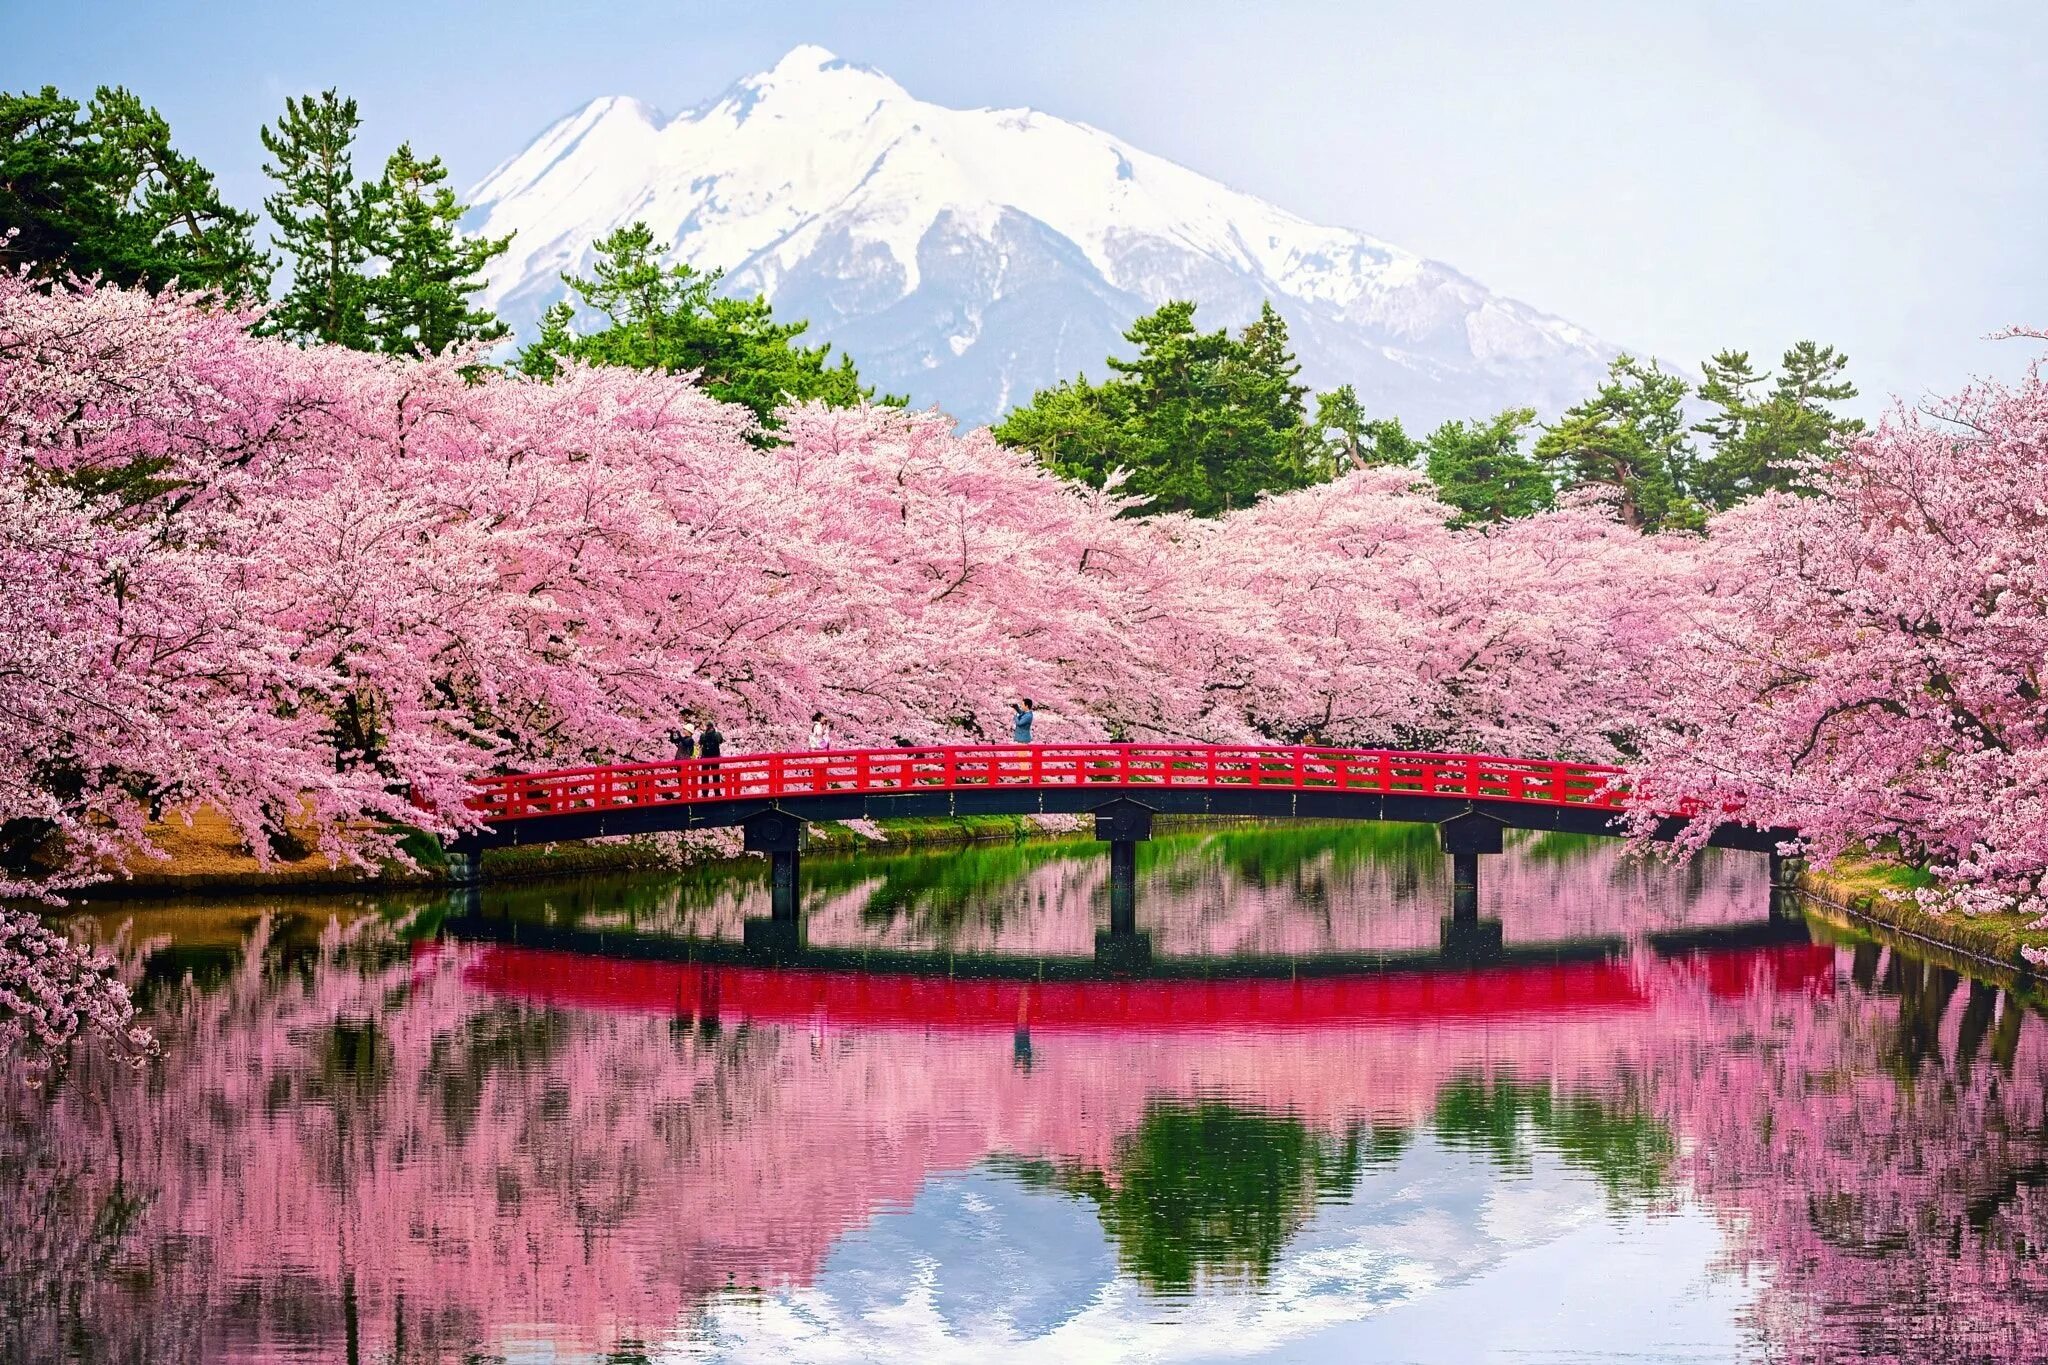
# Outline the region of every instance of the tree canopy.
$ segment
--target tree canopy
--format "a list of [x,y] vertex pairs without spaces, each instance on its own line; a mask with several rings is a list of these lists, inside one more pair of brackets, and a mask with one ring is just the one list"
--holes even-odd
[[1460,524],[1498,522],[1526,516],[1554,505],[1554,490],[1547,470],[1522,449],[1523,433],[1536,421],[1533,409],[1508,409],[1485,423],[1454,420],[1440,425],[1420,447],[1426,471],[1440,498],[1458,510]]
[[[788,403],[815,400],[842,407],[875,398],[874,389],[862,385],[851,356],[830,360],[830,345],[805,346],[798,340],[808,328],[807,321],[779,322],[766,299],[718,294],[722,271],[701,272],[684,263],[663,265],[669,245],[656,243],[647,224],[636,222],[597,241],[593,278],[563,276],[583,309],[602,317],[605,325],[578,333],[579,306],[564,301],[547,312],[539,338],[520,355],[517,368],[533,376],[553,376],[561,358],[571,357],[591,364],[698,374],[704,389],[717,398],[749,407],[763,423],[772,423],[776,410]],[[883,403],[901,405],[902,399],[884,395]]]
[[1284,321],[1270,303],[1240,332],[1198,330],[1194,302],[1174,301],[1137,320],[1125,334],[1138,354],[1106,361],[1112,377],[1098,384],[1082,377],[1042,391],[993,429],[998,441],[1030,450],[1050,469],[1098,488],[1122,472],[1124,491],[1142,499],[1145,512],[1185,511],[1207,517],[1250,505],[1263,493],[1300,488],[1330,477],[1336,450],[1357,450],[1367,433],[1354,396],[1319,408],[1320,423],[1311,425]]
[[1536,442],[1534,456],[1550,467],[1560,488],[1593,489],[1609,495],[1618,518],[1637,530],[1698,529],[1703,523],[1702,509],[1692,495],[1696,452],[1691,442],[1683,406],[1691,389],[1685,378],[1662,369],[1655,360],[1644,363],[1624,353],[1611,364],[1608,381],[1592,397],[1568,409]]
[[37,93],[0,94],[0,266],[28,264],[45,276],[60,272],[159,289],[175,282],[184,288],[214,292],[235,302],[259,302],[268,291],[271,263],[254,243],[255,216],[221,200],[211,172],[173,147],[164,117],[123,87],[102,87],[85,107],[47,86]]
[[298,341],[338,344],[357,349],[370,348],[369,314],[371,285],[364,267],[371,253],[370,230],[371,195],[353,176],[353,138],[360,121],[356,102],[330,89],[317,96],[290,98],[275,128],[264,126],[258,136],[272,159],[263,169],[279,186],[264,202],[274,226],[274,241],[292,263],[292,282],[266,318],[266,328]]
[[1847,358],[1831,347],[1804,340],[1785,351],[1776,377],[1754,372],[1747,352],[1723,351],[1704,363],[1698,399],[1714,411],[1692,429],[1713,441],[1713,453],[1700,463],[1697,473],[1699,498],[1717,511],[1771,489],[1810,493],[1814,466],[1840,438],[1862,432],[1863,422],[1837,414],[1833,405],[1855,398],[1859,390],[1845,378]]
[[369,282],[368,335],[378,349],[394,354],[439,354],[453,344],[497,340],[509,335],[510,328],[489,311],[472,306],[471,296],[484,289],[483,269],[510,246],[511,237],[491,239],[460,234],[457,223],[466,210],[446,184],[447,172],[438,157],[420,158],[403,143],[387,160],[382,179],[369,194],[368,245],[383,264],[383,271]]

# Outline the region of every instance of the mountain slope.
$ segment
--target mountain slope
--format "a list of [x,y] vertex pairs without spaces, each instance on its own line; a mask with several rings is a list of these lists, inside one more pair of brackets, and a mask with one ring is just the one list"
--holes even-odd
[[542,309],[562,295],[561,272],[586,272],[591,242],[617,226],[644,219],[679,261],[727,269],[730,290],[766,293],[781,316],[811,319],[813,334],[853,353],[865,379],[973,422],[987,421],[1049,381],[1100,368],[1132,318],[1173,297],[1196,298],[1206,325],[1241,324],[1272,298],[1289,321],[1307,382],[1320,389],[1352,381],[1373,412],[1401,414],[1413,426],[1523,403],[1551,412],[1584,394],[1614,351],[1573,325],[1492,293],[1456,271],[1358,231],[1319,226],[1084,125],[1030,110],[954,110],[915,99],[886,76],[807,45],[698,110],[670,119],[634,99],[603,97],[557,123],[472,190],[470,229],[516,236],[493,273],[485,301],[529,336]]

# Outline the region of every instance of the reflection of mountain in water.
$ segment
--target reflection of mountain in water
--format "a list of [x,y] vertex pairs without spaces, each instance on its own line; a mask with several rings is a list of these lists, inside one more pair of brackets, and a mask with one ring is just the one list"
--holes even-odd
[[[317,1357],[350,1340],[364,1359],[500,1356],[517,1340],[600,1350],[636,1340],[785,1353],[841,1329],[848,1349],[913,1358],[919,1349],[1188,1354],[1283,1348],[1302,1332],[1420,1302],[1586,1226],[1705,1201],[1741,1262],[1761,1268],[1751,1329],[1775,1356],[1840,1359],[1871,1343],[1909,1359],[1914,1332],[1952,1346],[1949,1358],[2039,1358],[2044,1139],[2044,1036],[2011,999],[1894,954],[1803,946],[1573,964],[1618,983],[1606,1005],[1567,993],[1546,1010],[1355,1009],[1268,1028],[1256,1011],[1220,1014],[1200,1028],[1137,1028],[1083,999],[1064,1020],[1033,1014],[1023,1035],[1005,982],[944,982],[925,1024],[851,1011],[861,979],[809,996],[741,982],[708,1003],[698,965],[562,959],[489,945],[407,944],[374,914],[260,917],[241,911],[180,922],[180,943],[142,944],[166,1058],[145,1076],[89,1058],[47,1094],[10,1093],[0,1115],[0,1358],[53,1359],[82,1339],[105,1359],[267,1358],[295,1344]],[[1155,875],[1203,857],[1238,889],[1194,879],[1174,899],[1199,921],[1293,875],[1285,865],[1198,839],[1162,853]],[[1324,877],[1341,890],[1398,873],[1376,854],[1323,849]],[[680,914],[673,884],[647,904],[584,912],[585,920]],[[1531,914],[1611,928],[1614,902],[1547,912]],[[1564,865],[1614,887],[1613,870],[1583,856]],[[871,867],[820,896],[864,897]],[[990,932],[963,909],[961,934]]]
[[[1021,1066],[1003,1032],[880,1033],[728,1021],[715,1029],[642,1013],[545,1011],[475,993],[464,978],[476,949],[451,949],[393,962],[380,923],[326,931],[317,961],[287,972],[269,965],[264,934],[251,940],[244,967],[213,992],[182,992],[165,1024],[168,1055],[153,1082],[87,1062],[30,1126],[8,1129],[9,1228],[117,1228],[87,1254],[36,1256],[6,1286],[17,1330],[57,1332],[67,1302],[96,1333],[144,1342],[202,1338],[249,1346],[300,1330],[377,1335],[405,1315],[411,1339],[489,1345],[505,1323],[538,1323],[566,1339],[593,1342],[659,1329],[731,1287],[814,1284],[839,1240],[884,1208],[911,1206],[932,1177],[994,1163],[1080,1197],[1142,1281],[1172,1289],[1208,1276],[1265,1278],[1317,1200],[1342,1196],[1388,1133],[1430,1125],[1449,1084],[1507,1076],[1598,1093],[1664,1029],[1693,1027],[1691,1012],[1666,1010],[1619,1035],[1589,1014],[1517,1029],[1391,1025],[1359,1031],[1123,1036],[1108,1030],[1050,1037]],[[1241,1169],[1219,1193],[1213,1168],[1183,1170],[1205,1133],[1240,1142]],[[1293,1172],[1277,1205],[1257,1189],[1274,1170]],[[1682,969],[1662,991],[1693,992]]]

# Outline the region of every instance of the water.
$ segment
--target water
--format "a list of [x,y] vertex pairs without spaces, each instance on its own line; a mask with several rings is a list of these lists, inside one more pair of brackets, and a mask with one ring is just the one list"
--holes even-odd
[[2043,1027],[2026,1000],[1895,948],[1767,921],[1762,858],[1712,854],[1682,870],[1624,861],[1607,841],[1527,837],[1487,864],[1480,912],[1502,923],[1508,966],[1443,957],[1447,875],[1425,829],[1297,826],[1182,833],[1145,847],[1138,906],[1151,964],[1120,978],[1094,968],[1107,859],[1088,841],[806,861],[809,954],[792,966],[750,966],[735,944],[768,901],[762,876],[724,872],[487,890],[480,909],[426,897],[103,909],[79,921],[135,963],[165,1057],[141,1074],[86,1057],[46,1092],[0,1096],[0,1341],[8,1360],[632,1361],[641,1360],[2038,1360],[2048,1356],[2048,1164]]

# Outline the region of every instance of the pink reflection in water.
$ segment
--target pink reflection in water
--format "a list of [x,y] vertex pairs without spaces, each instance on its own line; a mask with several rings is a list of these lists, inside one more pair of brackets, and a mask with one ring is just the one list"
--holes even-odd
[[[215,982],[160,990],[154,1008],[167,1055],[144,1076],[88,1059],[48,1094],[10,1093],[0,1129],[0,1341],[11,1358],[62,1359],[84,1340],[93,1359],[216,1360],[329,1359],[350,1339],[361,1358],[443,1358],[529,1339],[587,1351],[672,1333],[736,1288],[771,1292],[811,1285],[835,1246],[882,1211],[906,1207],[933,1176],[1012,1158],[1119,1179],[1134,1135],[1160,1103],[1220,1100],[1327,1134],[1429,1126],[1449,1087],[1474,1076],[1630,1106],[1669,1131],[1680,1187],[1723,1221],[1732,1271],[1758,1274],[1755,1331],[1774,1359],[2044,1359],[2042,1316],[2047,1048],[2014,1001],[1902,957],[1802,946],[1468,972],[1283,981],[1006,982],[612,961],[494,946],[404,947],[377,918],[260,921]],[[1320,917],[1250,877],[1154,922],[1155,935],[1178,945],[1358,944],[1377,911]],[[1494,884],[1536,934],[1613,933],[1636,874],[1586,862],[1544,882],[1534,864]],[[1661,918],[1711,923],[1753,918],[1751,873],[1733,863],[1708,873]],[[1055,947],[1089,916],[1052,905],[984,931],[992,944]],[[1391,873],[1353,863],[1330,876],[1354,892]],[[1286,923],[1266,934],[1246,908],[1269,894]],[[1436,909],[1415,914],[1418,946],[1435,946]]]

